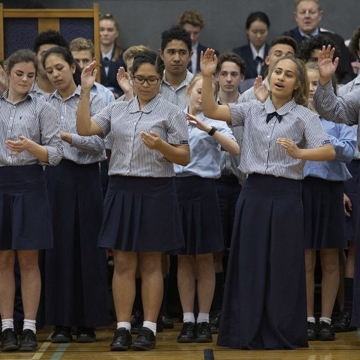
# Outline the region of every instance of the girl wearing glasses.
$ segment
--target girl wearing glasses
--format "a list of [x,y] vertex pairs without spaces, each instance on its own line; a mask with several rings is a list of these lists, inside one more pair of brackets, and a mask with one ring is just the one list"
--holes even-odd
[[[110,132],[113,139],[112,154],[109,166],[109,185],[104,204],[104,218],[98,246],[114,249],[113,294],[118,324],[110,347],[112,351],[123,351],[131,348],[135,350],[149,350],[155,348],[156,336],[156,323],[163,295],[163,278],[161,264],[162,253],[175,250],[184,246],[174,180],[175,174],[173,164],[187,165],[189,161],[188,135],[185,115],[179,108],[163,99],[159,93],[162,75],[162,69],[158,66],[157,55],[152,52],[136,54],[133,64],[131,79],[136,97],[128,102],[114,102],[93,117],[89,111],[90,90],[95,79],[95,61],[83,70],[82,77],[82,93],[77,112],[77,129],[80,134],[105,136]],[[134,342],[130,333],[132,311],[135,295],[135,281],[136,269],[139,264],[142,280],[142,295],[144,314],[144,321]]]

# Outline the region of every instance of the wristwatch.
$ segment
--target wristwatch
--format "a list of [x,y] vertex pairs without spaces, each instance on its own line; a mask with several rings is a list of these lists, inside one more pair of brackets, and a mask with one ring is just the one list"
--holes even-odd
[[208,135],[213,136],[214,134],[218,129],[216,127],[212,126],[210,132],[209,130]]

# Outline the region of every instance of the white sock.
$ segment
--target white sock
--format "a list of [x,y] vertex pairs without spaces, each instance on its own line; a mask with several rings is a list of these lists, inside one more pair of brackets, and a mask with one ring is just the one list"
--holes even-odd
[[127,330],[131,332],[131,323],[129,322],[118,322],[117,325],[117,329],[121,328],[125,328]]
[[9,318],[11,319],[2,319],[2,332],[4,332],[4,330],[9,329],[9,328],[13,330],[14,330],[14,322],[13,318]]
[[145,321],[143,323],[143,327],[150,329],[154,334],[156,337],[156,333],[157,325],[155,322]]
[[307,320],[307,322],[314,323],[315,325],[316,320],[315,322],[315,317],[308,317]]
[[207,313],[199,313],[197,319],[197,323],[201,323],[204,322],[209,323],[209,314]]
[[194,323],[195,323],[195,317],[193,312],[187,312],[183,313],[183,323],[189,322]]
[[28,330],[26,329],[32,330],[36,335],[36,320],[34,320],[24,319],[23,330]]
[[320,322],[325,322],[330,325],[331,325],[331,318],[325,317],[320,317]]

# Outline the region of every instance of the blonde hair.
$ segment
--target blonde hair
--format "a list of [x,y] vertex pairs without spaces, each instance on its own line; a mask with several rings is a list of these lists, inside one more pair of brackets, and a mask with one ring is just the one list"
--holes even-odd
[[134,58],[135,56],[141,52],[151,51],[151,50],[148,46],[142,45],[135,45],[137,46],[132,46],[127,49],[123,54],[123,59],[125,63],[129,60]]
[[284,56],[276,61],[272,67],[270,67],[269,72],[268,78],[270,79],[274,70],[279,62],[285,60],[290,60],[295,63],[297,71],[296,72],[296,84],[297,88],[293,92],[293,98],[298,105],[308,106],[309,88],[310,87],[306,69],[304,62],[296,58],[288,56]]
[[[202,73],[198,72],[200,73],[195,74],[194,76],[189,83],[186,90],[187,94],[189,95],[192,89],[198,80],[202,79],[203,77]],[[212,83],[214,87],[214,96],[216,99],[219,89],[219,85],[217,79],[214,77],[212,77]]]
[[91,40],[81,37],[79,37],[74,39],[70,42],[69,47],[71,52],[76,51],[90,51],[92,59],[93,57],[94,59],[94,46]]

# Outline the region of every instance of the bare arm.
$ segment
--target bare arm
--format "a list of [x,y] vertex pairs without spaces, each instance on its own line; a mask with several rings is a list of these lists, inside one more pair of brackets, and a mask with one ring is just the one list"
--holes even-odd
[[140,135],[145,145],[146,146],[151,149],[155,149],[161,152],[165,157],[169,161],[173,163],[185,166],[189,163],[190,159],[190,151],[188,145],[172,145],[163,140],[157,133],[153,132],[148,133],[144,132],[141,132]]
[[231,122],[230,111],[227,105],[218,105],[215,100],[213,92],[212,83],[212,77],[216,69],[217,62],[217,58],[214,49],[207,49],[205,53],[201,52],[201,59],[200,63],[201,71],[203,76],[202,95],[202,101],[203,111],[206,116],[217,120],[221,120]]
[[298,148],[294,141],[290,139],[284,138],[278,138],[277,143],[285,149],[291,157],[304,160],[317,161],[327,161],[335,159],[336,153],[334,147],[330,144],[326,144],[320,147],[308,149],[302,149]]
[[[236,141],[235,141],[226,135],[222,133],[219,131],[215,131],[214,135],[213,133],[213,138],[228,152],[232,155],[238,155],[240,152],[240,148]],[[187,114],[187,120],[188,118],[190,124],[207,133],[213,128],[208,124],[199,118],[193,115],[189,114]]]
[[94,61],[86,67],[84,69],[81,76],[81,88],[80,99],[78,104],[77,113],[77,131],[79,135],[86,136],[97,135],[102,136],[103,134],[101,129],[97,123],[91,119],[90,114],[90,91],[95,81],[97,71],[95,67],[97,63]]

